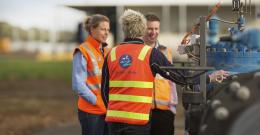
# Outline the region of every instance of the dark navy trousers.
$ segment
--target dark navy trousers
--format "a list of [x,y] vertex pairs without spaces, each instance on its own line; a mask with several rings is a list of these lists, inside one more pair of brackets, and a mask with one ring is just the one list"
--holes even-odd
[[106,122],[105,121],[105,115],[100,115],[92,114],[79,110],[78,111],[78,116],[80,123],[82,131],[82,135],[108,135],[107,126]]
[[108,125],[109,135],[150,135],[150,122],[149,122],[145,125],[133,125],[124,123],[108,122]]

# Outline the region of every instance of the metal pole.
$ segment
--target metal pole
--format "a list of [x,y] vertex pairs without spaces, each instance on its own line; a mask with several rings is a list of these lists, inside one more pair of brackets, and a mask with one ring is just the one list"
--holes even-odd
[[[207,66],[206,63],[206,18],[204,17],[200,17],[200,61],[199,65],[202,67],[206,67]],[[204,74],[200,76],[200,91],[201,91],[203,95],[203,100],[205,104],[206,102],[206,74]]]
[[[119,21],[116,21],[116,34],[117,38],[115,39],[117,39],[116,43],[119,43],[123,41],[124,37],[123,37],[121,25],[117,22]],[[124,11],[124,6],[116,6],[116,20],[120,20],[119,19],[121,15]]]
[[187,6],[186,5],[182,5],[180,6],[179,7],[179,17],[180,15],[179,22],[179,32],[181,33],[185,33],[187,30]]
[[161,21],[162,25],[161,24],[163,32],[170,32],[171,31],[170,26],[170,17],[171,19],[170,10],[170,6],[168,5],[164,5],[166,6],[162,6],[162,23]]

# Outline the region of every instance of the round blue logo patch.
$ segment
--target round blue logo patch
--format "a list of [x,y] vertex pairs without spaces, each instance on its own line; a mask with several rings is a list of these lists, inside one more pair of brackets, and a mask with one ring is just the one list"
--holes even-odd
[[120,61],[118,62],[120,62],[120,66],[123,68],[125,68],[129,67],[132,63],[132,57],[131,56],[126,54],[127,55],[123,55],[120,57]]

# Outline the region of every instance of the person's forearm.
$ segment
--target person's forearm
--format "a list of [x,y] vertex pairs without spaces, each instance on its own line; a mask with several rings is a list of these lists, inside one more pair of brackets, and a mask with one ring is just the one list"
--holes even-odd
[[76,93],[88,102],[94,105],[96,104],[96,96],[86,84],[85,79],[86,81],[87,76],[86,65],[87,67],[86,61],[80,52],[78,52],[74,55],[73,59],[73,63],[72,78],[72,87],[75,92],[76,90]]

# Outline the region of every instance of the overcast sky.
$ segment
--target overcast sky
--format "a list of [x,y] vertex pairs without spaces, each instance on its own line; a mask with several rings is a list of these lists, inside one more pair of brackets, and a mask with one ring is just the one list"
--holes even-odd
[[67,30],[71,30],[69,31],[76,29],[78,22],[83,21],[85,17],[85,13],[65,6],[67,4],[73,3],[74,4],[81,3],[85,0],[1,0],[0,3],[0,21],[8,22],[9,23],[15,26],[18,26],[26,29],[29,28],[34,27],[38,27],[48,29]]
[[[15,26],[19,26],[23,28],[40,27],[40,28],[62,30],[74,30],[79,22],[83,21],[85,17],[85,13],[71,8],[66,7],[65,5],[188,5],[197,5],[204,4],[214,6],[217,2],[221,1],[227,4],[231,4],[233,0],[162,0],[164,1],[158,0],[106,0],[108,1],[102,0],[0,0],[0,21],[7,22]],[[260,0],[252,0],[252,3],[256,3],[260,4]]]

